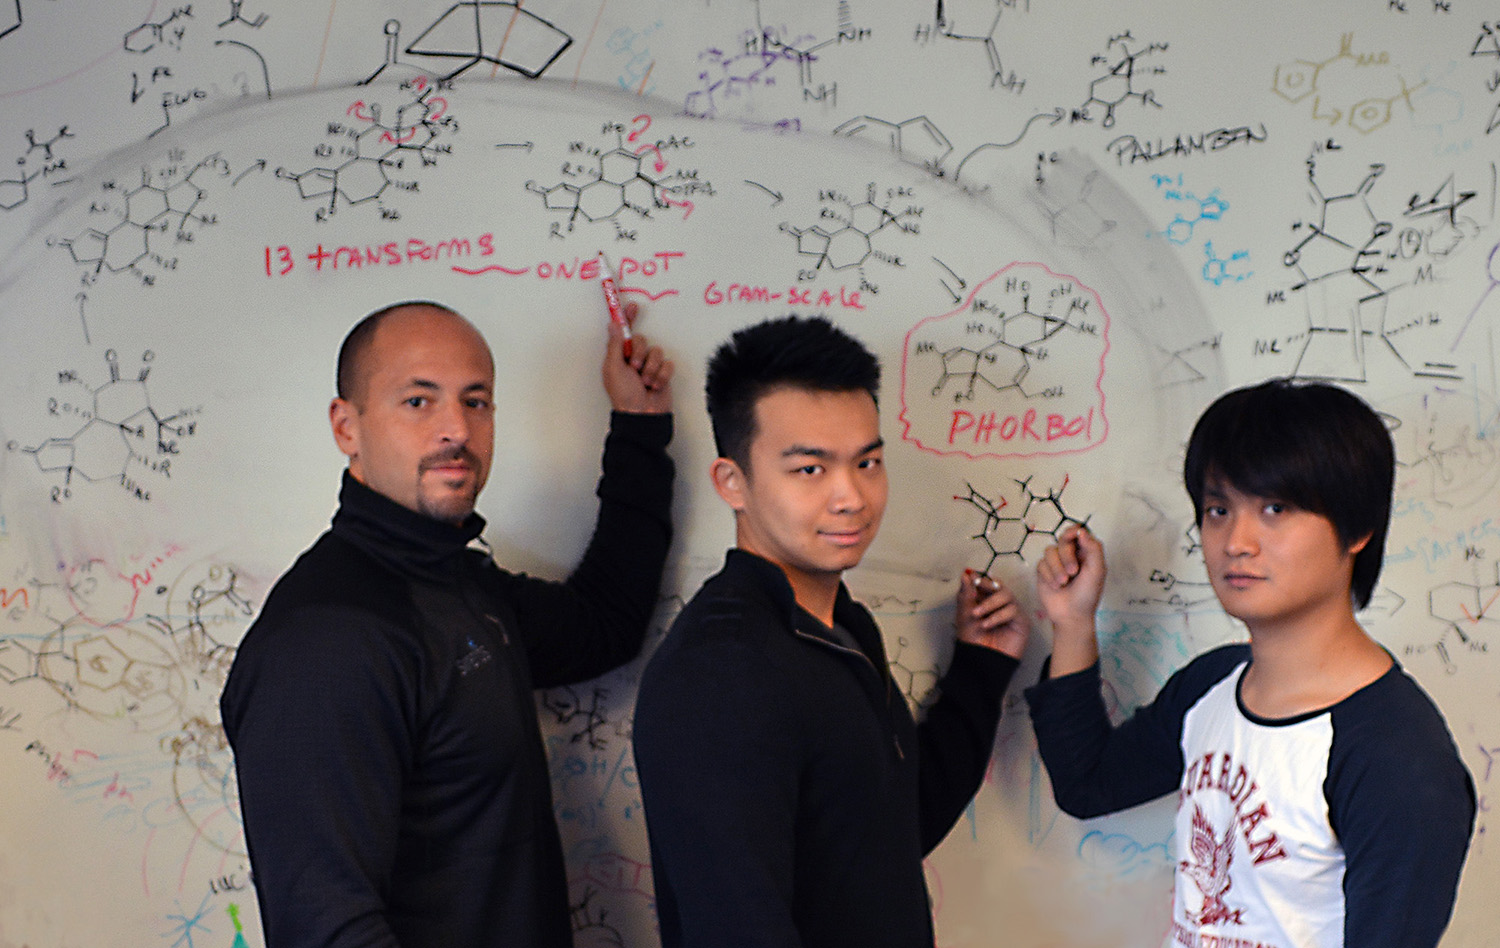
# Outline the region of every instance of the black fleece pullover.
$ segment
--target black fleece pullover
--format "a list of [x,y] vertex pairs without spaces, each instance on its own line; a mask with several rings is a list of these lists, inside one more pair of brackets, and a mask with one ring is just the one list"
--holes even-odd
[[246,835],[268,948],[359,945],[409,948],[570,947],[567,886],[532,689],[588,680],[636,656],[654,608],[670,537],[671,417],[615,414],[605,446],[597,528],[580,564],[564,583],[505,572],[472,544],[485,524],[476,513],[459,527],[416,514],[345,475],[332,526],[276,584],[237,653],[221,703],[224,725],[235,754]]

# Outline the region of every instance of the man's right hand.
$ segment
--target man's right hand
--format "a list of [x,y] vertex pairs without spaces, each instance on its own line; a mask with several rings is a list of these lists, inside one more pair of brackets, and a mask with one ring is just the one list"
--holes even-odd
[[[671,411],[672,403],[670,382],[675,367],[661,348],[651,345],[643,335],[633,334],[630,359],[625,358],[623,334],[619,326],[612,321],[609,325],[609,339],[602,369],[603,383],[614,411],[632,413],[666,413]],[[624,306],[626,319],[633,323],[638,312],[638,306],[632,302]]]
[[1039,601],[1053,627],[1054,637],[1051,673],[1054,677],[1069,674],[1089,667],[1098,661],[1098,649],[1095,634],[1095,616],[1102,594],[1106,572],[1103,545],[1089,531],[1078,525],[1069,525],[1059,536],[1057,544],[1047,549],[1037,567],[1037,592]]

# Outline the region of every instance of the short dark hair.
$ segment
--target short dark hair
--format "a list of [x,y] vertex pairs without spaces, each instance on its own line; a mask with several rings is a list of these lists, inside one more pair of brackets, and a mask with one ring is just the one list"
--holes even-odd
[[1394,481],[1394,446],[1386,425],[1367,403],[1344,389],[1324,383],[1295,383],[1286,379],[1275,379],[1226,393],[1209,406],[1198,421],[1189,440],[1184,465],[1184,478],[1198,525],[1203,522],[1205,486],[1210,479],[1221,478],[1239,491],[1281,501],[1328,518],[1345,547],[1368,535],[1370,539],[1354,560],[1350,591],[1358,609],[1368,605],[1381,569],[1391,512]]
[[755,433],[755,406],[759,399],[775,389],[787,387],[823,392],[866,391],[877,404],[881,369],[875,356],[861,343],[821,316],[803,317],[794,315],[764,321],[736,332],[709,359],[705,389],[716,449],[721,457],[729,458],[748,471],[749,447]]
[[446,305],[425,299],[414,299],[396,302],[382,307],[363,317],[346,335],[339,349],[336,371],[336,394],[341,399],[356,401],[356,392],[361,389],[365,370],[364,361],[380,323],[392,313],[410,307],[432,308],[462,319],[461,314]]

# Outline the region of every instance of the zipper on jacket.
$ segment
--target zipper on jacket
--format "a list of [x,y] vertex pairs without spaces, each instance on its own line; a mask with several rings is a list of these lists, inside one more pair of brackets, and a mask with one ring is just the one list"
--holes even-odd
[[498,617],[488,612],[484,612],[483,617],[498,631],[503,643],[508,646],[510,643],[510,639],[503,623]]
[[[794,626],[793,631],[796,636],[836,651],[857,656],[876,673],[885,685],[886,711],[888,718],[890,714],[892,681],[888,673],[883,675],[870,658],[863,650],[846,646],[802,631]],[[899,759],[904,760],[905,755],[898,736],[892,727],[891,732],[893,745]]]

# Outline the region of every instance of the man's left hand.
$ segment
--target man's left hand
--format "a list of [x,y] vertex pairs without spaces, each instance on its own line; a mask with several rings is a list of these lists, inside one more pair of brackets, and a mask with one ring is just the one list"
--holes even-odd
[[966,569],[960,583],[955,612],[958,640],[996,650],[1020,660],[1030,634],[1029,622],[1014,594],[998,579]]

